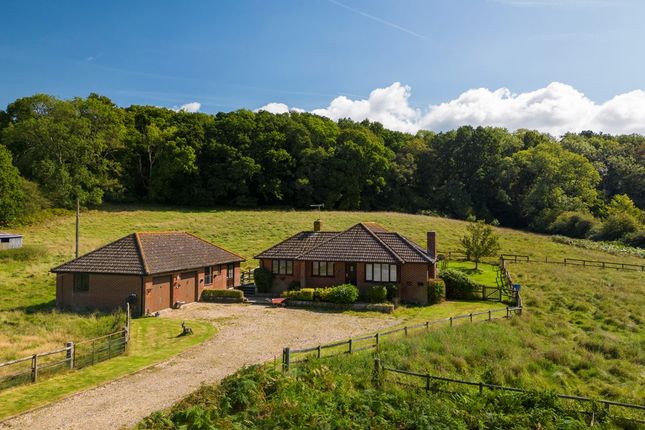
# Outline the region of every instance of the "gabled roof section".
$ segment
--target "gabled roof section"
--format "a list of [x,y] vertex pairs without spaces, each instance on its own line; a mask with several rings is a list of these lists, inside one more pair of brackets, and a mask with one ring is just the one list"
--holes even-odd
[[240,256],[185,232],[151,232],[147,233],[134,233],[117,240],[69,262],[52,269],[54,273],[75,272],[98,273],[136,275],[147,275],[198,268],[213,265],[244,261],[244,258]]
[[301,255],[299,259],[303,260],[340,261],[351,261],[362,262],[369,261],[389,263],[403,263],[404,261],[400,256],[378,237],[376,233],[371,230],[373,226],[360,223],[339,234]]
[[331,261],[400,263],[430,263],[434,261],[425,249],[397,233],[391,232],[378,224],[369,222],[357,224],[342,232],[302,232],[293,236],[256,256],[255,258],[284,259],[289,259],[311,261]]
[[133,233],[70,261],[54,268],[50,271],[57,273],[64,272],[112,273],[117,274],[140,275],[146,274],[142,257],[137,242],[136,235]]
[[415,243],[395,232],[389,232],[381,232],[375,233],[376,235],[407,263],[431,263],[435,261],[428,255],[427,251]]
[[302,254],[310,250],[320,244],[339,234],[339,232],[323,232],[303,231],[258,254],[255,258],[262,259],[270,259],[274,258],[287,259],[295,259]]
[[137,233],[148,275],[154,274],[235,262],[240,262],[245,260],[240,256],[188,233],[182,232],[151,232],[147,233]]

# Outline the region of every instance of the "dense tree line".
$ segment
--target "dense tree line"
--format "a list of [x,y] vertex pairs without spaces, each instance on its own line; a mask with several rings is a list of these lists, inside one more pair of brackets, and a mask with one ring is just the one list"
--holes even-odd
[[328,209],[392,210],[443,214],[460,218],[474,217],[508,226],[602,238],[603,221],[612,218],[618,231],[607,235],[613,239],[638,237],[645,200],[645,137],[638,135],[615,136],[588,132],[567,134],[558,140],[537,131],[465,126],[442,134],[423,130],[414,135],[387,130],[380,123],[345,120],[336,121],[306,113],[275,114],[242,110],[214,115],[181,112],[150,106],[117,107],[110,99],[95,94],[66,101],[42,94],[16,100],[0,113],[0,223],[11,222],[47,203],[57,207],[72,207],[78,197],[84,207],[109,202],[154,202],[179,205],[251,207],[273,205],[304,207],[323,202]]

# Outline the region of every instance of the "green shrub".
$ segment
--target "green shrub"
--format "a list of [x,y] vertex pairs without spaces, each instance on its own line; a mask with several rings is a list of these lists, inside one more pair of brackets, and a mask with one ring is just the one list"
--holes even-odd
[[596,238],[603,240],[617,240],[622,238],[629,234],[639,230],[639,225],[638,221],[628,214],[624,213],[622,214],[615,214],[610,216],[604,221]]
[[272,272],[262,267],[259,267],[254,270],[254,276],[255,284],[257,287],[259,292],[266,293],[271,291],[272,287],[273,280],[273,276]]
[[430,280],[428,283],[428,304],[436,304],[441,302],[445,296],[446,292],[446,285],[444,280],[439,278],[439,279]]
[[214,301],[218,298],[233,298],[240,299],[244,298],[243,291],[235,289],[204,289],[201,297],[202,301]]
[[440,277],[445,283],[446,298],[451,299],[473,300],[479,298],[478,294],[481,290],[481,286],[466,276],[463,272],[452,269],[441,270]]
[[551,233],[564,235],[576,238],[585,238],[595,229],[598,224],[598,222],[591,214],[579,212],[567,211],[562,213],[549,225],[548,230]]
[[299,281],[293,280],[288,284],[287,289],[290,291],[295,290],[299,290],[301,287],[301,285]]
[[281,296],[289,299],[305,301],[314,301],[314,288],[305,288],[298,290],[286,291],[282,292]]
[[387,300],[391,302],[393,302],[397,297],[398,299],[398,286],[394,284],[390,284],[392,285],[386,285],[387,295]]
[[342,284],[331,288],[325,300],[333,303],[344,304],[350,304],[354,303],[358,300],[359,292],[358,288],[356,286],[349,284]]
[[314,299],[317,301],[328,302],[329,300],[329,296],[331,292],[332,288],[331,287],[328,287],[324,288],[319,288],[315,289],[314,295]]
[[629,245],[629,246],[641,248],[645,248],[645,230],[640,230],[628,234],[624,237],[623,241]]
[[46,256],[47,252],[45,248],[37,246],[30,245],[19,248],[0,250],[0,261],[19,261],[23,262],[36,260]]
[[387,287],[380,285],[374,285],[368,287],[366,291],[367,299],[370,303],[382,303],[386,301],[387,297]]

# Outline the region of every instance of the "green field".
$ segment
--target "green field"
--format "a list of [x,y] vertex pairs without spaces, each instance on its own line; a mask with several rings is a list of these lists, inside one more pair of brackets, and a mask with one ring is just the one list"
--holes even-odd
[[0,391],[0,420],[4,418],[61,398],[73,393],[110,381],[171,357],[210,338],[216,333],[216,328],[208,321],[191,321],[190,325],[194,332],[192,336],[176,337],[182,331],[178,320],[155,318],[142,318],[132,320],[130,343],[125,354],[83,369],[66,372],[32,385],[25,385],[6,390]]
[[[411,352],[405,354],[392,350],[390,360],[399,365],[422,371],[427,370],[477,379],[485,377],[503,384],[552,389],[556,391],[631,401],[641,401],[645,396],[642,379],[645,369],[645,335],[641,327],[645,319],[645,285],[643,273],[532,263],[510,264],[515,279],[521,284],[526,310],[521,318],[506,322],[461,328],[452,332],[440,330],[414,345],[399,344]],[[316,218],[321,217],[325,230],[341,230],[361,221],[375,221],[424,245],[426,230],[437,231],[439,251],[456,250],[465,231],[466,222],[440,218],[396,213],[322,212],[275,210],[213,210],[149,207],[108,206],[102,209],[83,212],[81,218],[81,252],[86,252],[134,231],[165,230],[186,230],[247,257],[246,268],[254,267],[256,263],[252,258],[255,254],[300,230],[309,229]],[[91,336],[114,325],[114,316],[67,314],[53,310],[55,277],[47,272],[51,267],[73,257],[74,217],[68,213],[24,230],[25,243],[41,250],[34,258],[24,261],[0,260],[0,288],[5,299],[0,303],[0,349],[6,358],[49,347],[74,338]],[[504,253],[526,254],[541,259],[571,257],[642,264],[643,260],[633,256],[615,256],[600,251],[578,248],[554,242],[547,236],[496,227]],[[438,316],[435,312],[444,309],[450,315],[461,305],[466,312],[489,304],[455,302],[442,305],[430,312],[422,308],[401,308],[395,316],[410,320]],[[470,273],[477,281],[489,282],[494,274],[483,266],[480,273]],[[463,270],[473,269],[473,263],[463,263]]]

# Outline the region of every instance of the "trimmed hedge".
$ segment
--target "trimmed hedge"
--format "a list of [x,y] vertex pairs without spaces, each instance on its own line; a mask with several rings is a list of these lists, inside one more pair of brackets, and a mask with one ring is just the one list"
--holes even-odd
[[382,303],[386,301],[387,297],[387,287],[380,285],[374,285],[368,287],[366,293],[367,298],[370,303]]
[[243,291],[235,289],[204,289],[201,296],[201,301],[214,301],[221,298],[241,299],[245,298],[244,297]]
[[314,301],[314,288],[305,288],[298,290],[286,291],[282,292],[281,297],[295,300],[304,301]]
[[349,284],[343,284],[336,286],[329,289],[330,290],[326,297],[329,302],[340,304],[350,304],[355,303],[358,299],[359,295],[359,291],[357,287],[353,285]]
[[356,286],[349,284],[342,284],[334,287],[320,288],[316,289],[314,295],[316,301],[343,304],[351,304],[357,302],[359,295],[359,291]]
[[272,288],[273,278],[273,274],[269,270],[259,267],[254,270],[254,276],[255,284],[257,287],[259,292],[264,293],[270,292]]
[[446,285],[444,280],[439,278],[439,279],[432,280],[428,282],[428,304],[436,304],[441,302],[446,295]]
[[442,270],[439,276],[445,283],[446,298],[451,299],[472,300],[479,299],[481,295],[482,286],[469,278],[462,272],[452,269]]

